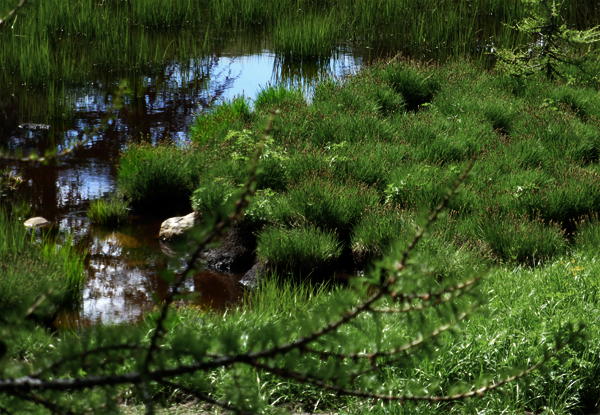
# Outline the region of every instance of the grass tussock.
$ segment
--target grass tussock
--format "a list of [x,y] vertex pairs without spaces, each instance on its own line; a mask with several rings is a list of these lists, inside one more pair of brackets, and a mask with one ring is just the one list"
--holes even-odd
[[331,232],[324,232],[319,228],[307,227],[287,229],[283,228],[268,228],[259,234],[257,249],[257,255],[260,260],[269,261],[270,267],[284,273],[288,272],[306,276],[315,271],[321,271],[331,267],[341,254],[341,247],[337,236]]
[[124,200],[114,196],[108,199],[101,198],[92,201],[89,208],[88,207],[87,215],[91,222],[103,225],[118,225],[124,223],[128,217],[128,203]]
[[198,184],[204,168],[205,160],[202,154],[191,147],[181,149],[170,145],[160,144],[154,146],[149,144],[131,145],[120,158],[118,183],[121,193],[132,201],[133,206],[138,209],[146,211],[164,210],[168,211],[181,210],[189,210],[190,203],[189,199],[194,189]]

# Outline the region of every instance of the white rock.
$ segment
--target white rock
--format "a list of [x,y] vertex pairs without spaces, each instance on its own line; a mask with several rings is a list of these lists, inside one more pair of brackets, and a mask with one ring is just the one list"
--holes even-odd
[[30,228],[35,228],[48,226],[52,223],[46,219],[42,217],[33,217],[24,222],[25,227]]
[[162,223],[159,234],[159,238],[162,240],[169,240],[178,237],[182,236],[186,230],[190,229],[194,224],[196,220],[196,216],[194,212],[193,212],[185,216],[169,218]]

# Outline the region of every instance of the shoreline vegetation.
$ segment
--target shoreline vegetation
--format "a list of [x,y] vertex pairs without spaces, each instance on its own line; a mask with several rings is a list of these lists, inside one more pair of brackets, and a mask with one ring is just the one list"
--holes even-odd
[[[127,79],[132,92],[137,93],[142,89],[148,76],[157,76],[159,84],[174,65],[186,78],[184,82],[189,85],[202,85],[210,75],[211,57],[235,41],[258,53],[270,44],[281,62],[327,62],[339,47],[366,47],[366,61],[402,53],[407,56],[443,61],[468,56],[488,62],[487,52],[526,44],[531,40],[510,27],[525,17],[527,9],[522,1],[480,0],[474,1],[344,0],[325,1],[291,0],[268,2],[257,0],[224,0],[212,1],[176,0],[147,0],[140,2],[110,0],[98,1],[87,0],[77,1],[48,0],[35,5],[27,4],[11,23],[0,28],[0,82],[3,99],[10,100],[13,94],[22,97],[18,103],[25,118],[31,122],[47,123],[51,120],[71,118],[73,105],[91,83],[108,95],[122,79]],[[576,29],[591,27],[600,21],[600,12],[595,0],[567,0],[560,11],[565,23]],[[12,6],[8,1],[0,5],[0,15]]]
[[[45,328],[43,318],[57,305],[75,303],[82,276],[82,259],[67,242],[60,249],[45,239],[42,250],[31,244],[22,224],[0,211],[0,413],[115,413],[123,403],[129,408],[155,401],[168,408],[196,398],[226,409],[235,406],[253,414],[293,411],[386,414],[530,413],[589,414],[600,409],[600,96],[597,75],[600,69],[597,50],[589,50],[584,69],[562,67],[564,78],[549,80],[540,73],[527,78],[512,77],[484,68],[481,62],[456,58],[444,63],[425,63],[401,57],[380,61],[347,78],[321,80],[309,101],[300,90],[280,85],[264,88],[252,102],[242,96],[199,114],[190,128],[188,145],[133,143],[123,150],[118,164],[118,198],[96,202],[89,216],[95,221],[124,222],[129,204],[136,210],[198,211],[205,227],[189,235],[203,247],[224,229],[217,223],[232,220],[240,230],[255,237],[255,262],[270,265],[257,290],[248,293],[244,303],[221,314],[176,301],[186,299],[182,276],[165,271],[162,277],[174,287],[166,300],[139,325],[110,325],[58,332]],[[304,3],[217,0],[205,5],[216,30],[264,25],[275,31],[285,29],[287,20],[272,17],[285,12],[301,25],[275,43],[285,57],[321,58],[345,29],[358,39],[380,23],[388,29],[410,10],[420,16],[433,2],[347,1]],[[195,28],[203,9],[188,1],[104,2],[77,2],[81,19],[70,19],[72,2],[44,2],[14,26],[40,38],[50,28],[101,40],[107,20],[168,32],[170,25]],[[432,20],[401,35],[432,45],[469,44],[482,18],[519,19],[519,10],[512,2],[443,2]],[[43,52],[8,75],[39,83],[43,79],[83,82],[82,66],[42,68],[39,63],[56,45],[40,43]],[[447,40],[448,32],[429,30],[466,17],[471,31],[458,31],[459,39]],[[0,41],[0,61],[16,69],[17,43]],[[362,272],[346,286],[324,280],[331,272]],[[313,33],[323,33],[323,43],[296,43],[296,33]],[[427,397],[411,405],[399,405],[382,398],[388,396]],[[431,398],[477,395],[480,387],[485,397],[445,402]],[[581,11],[578,2],[567,2],[564,11],[575,20]],[[47,283],[58,281],[58,298],[47,296]],[[565,322],[584,322],[586,339]],[[104,388],[89,388],[87,380],[105,379]],[[542,369],[521,377],[539,362],[546,362]],[[133,20],[114,20],[115,13],[127,13]],[[200,247],[187,262],[191,274]],[[173,60],[189,44],[173,47]],[[150,61],[143,42],[139,59]],[[35,27],[33,18],[41,18],[47,28]],[[61,387],[82,384],[67,395]],[[585,2],[596,18],[597,3]],[[112,381],[130,375],[132,383]],[[493,387],[515,376],[498,391]],[[367,390],[354,397],[348,390]],[[174,369],[172,377],[156,375]]]

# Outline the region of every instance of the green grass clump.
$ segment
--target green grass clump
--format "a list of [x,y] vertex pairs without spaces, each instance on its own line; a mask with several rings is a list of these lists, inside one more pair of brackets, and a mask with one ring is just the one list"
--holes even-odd
[[191,197],[192,208],[205,216],[209,216],[224,211],[224,208],[230,203],[234,202],[238,193],[236,187],[224,181],[220,181],[212,183],[208,183],[195,190]]
[[281,272],[289,272],[302,275],[307,275],[314,271],[322,271],[331,266],[341,253],[341,245],[336,235],[330,231],[323,231],[313,226],[289,229],[271,227],[260,233],[258,237],[257,255],[260,260],[268,261],[270,267]]
[[190,126],[189,133],[193,141],[203,143],[211,139],[218,137],[224,137],[228,131],[237,122],[243,122],[249,116],[250,108],[244,97],[238,97],[231,101],[226,101],[217,106],[207,113],[198,115],[193,124]]
[[566,253],[567,244],[564,233],[559,224],[553,223],[546,224],[538,217],[531,219],[527,215],[518,216],[510,213],[504,216],[496,215],[491,213],[489,217],[481,220],[479,225],[483,239],[488,243],[496,254],[503,259],[514,262],[533,264],[541,260],[545,260]]
[[405,244],[414,237],[416,230],[416,223],[402,211],[391,207],[391,205],[387,205],[385,209],[378,211],[373,211],[366,214],[360,222],[354,227],[350,244],[354,257],[360,261],[364,262],[376,258],[381,258],[385,254],[389,254],[393,245],[403,243]]
[[290,205],[299,216],[318,226],[339,232],[346,233],[359,221],[366,209],[377,205],[379,197],[375,191],[367,186],[363,185],[342,184],[330,179],[314,176],[307,178],[290,190],[289,195]]
[[92,201],[88,209],[87,214],[88,218],[94,223],[102,225],[116,225],[124,223],[128,217],[128,203],[124,200],[114,196],[108,199],[101,198]]
[[274,108],[291,105],[301,105],[305,104],[303,93],[300,89],[290,88],[281,85],[275,86],[271,85],[261,90],[257,95],[254,101],[254,107],[258,110]]
[[191,147],[186,147],[181,149],[171,145],[159,144],[155,146],[147,144],[132,145],[123,151],[119,163],[118,172],[118,186],[121,193],[132,201],[133,206],[137,209],[148,211],[177,211],[191,208],[189,199],[193,190],[199,183],[205,161],[202,154]]
[[4,209],[0,209],[0,267],[0,311],[6,312],[22,306],[29,307],[36,297],[46,293],[51,288],[55,289],[49,297],[56,302],[65,305],[73,305],[78,303],[80,298],[80,292],[85,276],[83,266],[83,258],[72,246],[72,239],[67,238],[61,247],[45,238],[41,247],[34,244],[31,236],[20,222],[9,216]]
[[574,221],[576,226],[574,238],[574,245],[575,249],[593,254],[595,253],[600,245],[600,221],[598,218],[598,213],[594,213],[590,215],[585,215],[578,220]]
[[299,18],[291,20],[280,20],[275,26],[273,30],[273,49],[275,53],[285,58],[300,59],[316,59],[329,58],[339,36],[340,24],[339,20],[336,20],[333,12],[328,15],[307,13],[303,13]]

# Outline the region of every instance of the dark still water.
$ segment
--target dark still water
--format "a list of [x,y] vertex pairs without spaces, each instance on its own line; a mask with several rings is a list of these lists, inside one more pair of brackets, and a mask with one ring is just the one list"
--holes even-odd
[[[363,57],[351,50],[340,50],[329,61],[316,64],[291,64],[278,60],[268,49],[247,53],[244,49],[231,48],[183,68],[174,62],[153,73],[139,74],[129,84],[124,107],[118,111],[117,118],[107,130],[91,137],[85,146],[72,154],[46,165],[16,164],[1,162],[0,168],[9,169],[25,181],[12,199],[0,198],[0,203],[24,210],[23,216],[42,216],[53,222],[61,237],[72,233],[76,245],[85,256],[87,277],[83,293],[82,305],[77,313],[61,315],[57,322],[59,326],[76,326],[102,322],[136,321],[168,291],[168,285],[160,277],[159,271],[167,267],[178,268],[178,264],[169,259],[168,251],[157,238],[161,222],[168,218],[131,215],[126,225],[116,229],[108,229],[92,225],[85,214],[91,200],[108,195],[116,189],[116,166],[121,151],[131,142],[150,142],[171,141],[179,145],[187,141],[187,129],[195,113],[219,102],[241,95],[254,98],[261,87],[277,83],[291,83],[304,88],[310,95],[310,85],[317,79],[327,76],[341,76],[356,71],[363,63]],[[93,79],[87,87],[75,87],[65,91],[58,114],[39,102],[42,92],[22,87],[15,93],[0,92],[0,146],[11,151],[23,149],[26,154],[31,151],[41,154],[52,147],[65,148],[75,140],[85,138],[84,131],[96,127],[104,116],[120,81],[110,77],[104,80]],[[238,283],[241,276],[205,271],[196,275],[187,282],[187,289],[198,294],[197,301],[201,308],[222,309],[239,301],[243,293]],[[22,124],[46,124],[49,128],[36,128]]]

